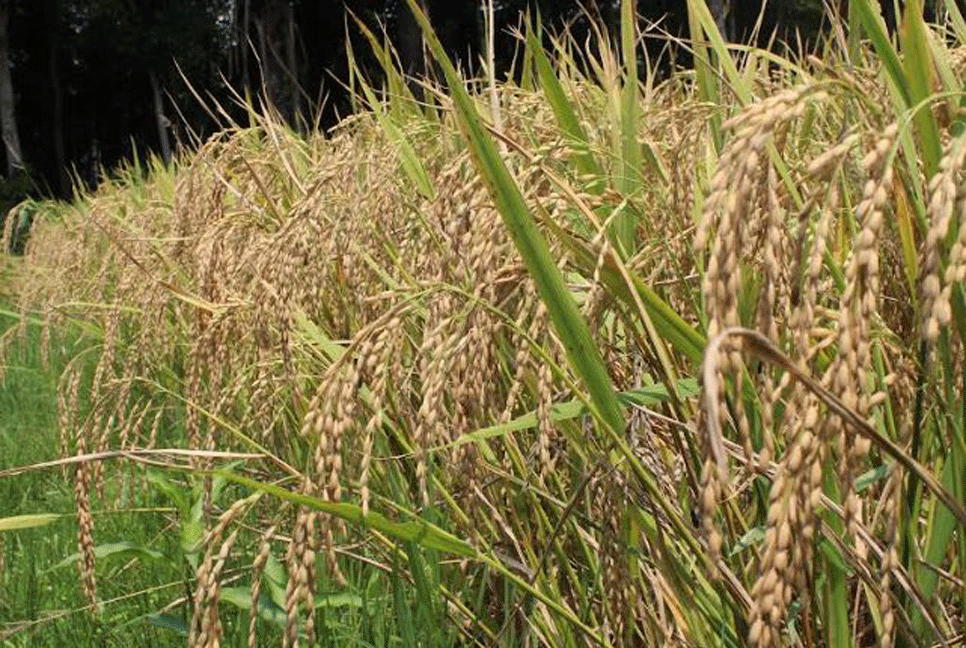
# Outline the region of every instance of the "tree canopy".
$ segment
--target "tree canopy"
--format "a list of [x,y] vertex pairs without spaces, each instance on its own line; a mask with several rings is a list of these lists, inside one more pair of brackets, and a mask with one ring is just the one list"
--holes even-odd
[[[210,107],[217,104],[229,115],[244,121],[244,110],[236,98],[249,96],[258,108],[267,99],[293,127],[328,126],[350,109],[341,81],[347,74],[346,36],[354,39],[353,50],[366,64],[367,44],[355,31],[350,11],[379,33],[385,28],[412,73],[421,63],[420,37],[404,0],[7,0],[0,15],[0,116],[3,120],[5,182],[0,187],[0,200],[13,200],[25,192],[66,197],[75,181],[95,184],[99,173],[127,160],[155,153],[167,158],[175,148],[217,130],[224,117]],[[470,71],[476,69],[483,33],[483,1],[422,0],[446,48]],[[506,28],[517,23],[523,10],[539,11],[545,23],[579,29],[581,15],[577,0],[494,0],[498,29],[496,61],[501,74],[508,71],[515,43]],[[814,33],[821,8],[819,0],[789,0],[769,5],[761,33],[783,26]],[[638,0],[640,19],[682,36],[687,25],[685,0]],[[720,14],[729,38],[746,39],[759,16],[760,2],[733,2],[726,16],[724,0],[708,2]],[[613,28],[618,23],[620,0],[589,0],[585,10]],[[654,40],[655,52],[665,44]]]

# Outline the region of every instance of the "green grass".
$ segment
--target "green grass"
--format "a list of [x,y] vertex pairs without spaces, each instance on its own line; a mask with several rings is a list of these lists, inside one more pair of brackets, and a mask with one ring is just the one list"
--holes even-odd
[[[71,480],[58,468],[46,468],[0,479],[0,518],[33,514],[59,514],[60,518],[43,527],[0,532],[3,536],[6,569],[0,576],[0,645],[13,647],[100,646],[176,646],[184,643],[176,634],[136,620],[161,608],[184,588],[183,579],[173,567],[160,562],[131,561],[120,555],[107,558],[98,566],[104,610],[94,616],[86,611],[75,561],[64,561],[77,553],[75,505]],[[69,341],[53,345],[50,370],[40,363],[38,329],[30,327],[24,340],[16,342],[6,357],[6,377],[0,388],[0,471],[58,459],[56,369],[77,350]],[[137,542],[161,552],[170,551],[171,536],[164,533],[164,517],[156,512],[138,512],[133,509],[167,506],[155,492],[135,489],[135,499],[118,508],[103,503],[95,513],[99,542]],[[9,318],[3,319],[3,329],[12,324]]]
[[[198,482],[183,472],[152,471],[153,479],[147,489],[139,480],[134,490],[125,487],[122,505],[114,506],[120,480],[141,479],[145,471],[139,467],[120,473],[117,462],[107,465],[108,480],[104,499],[94,501],[95,538],[100,552],[97,563],[99,608],[92,611],[83,595],[77,569],[77,529],[72,479],[59,467],[40,468],[0,478],[0,519],[40,514],[58,516],[43,526],[2,531],[5,570],[0,575],[0,646],[16,648],[184,646],[192,612],[184,600],[194,585],[193,557],[187,555],[181,542],[185,532],[177,504],[192,504]],[[438,564],[439,556],[412,543],[401,544],[396,563],[374,566],[350,562],[345,571],[349,585],[323,584],[316,596],[319,646],[397,646],[401,636],[408,645],[459,646],[454,628],[443,623],[440,587],[458,590],[458,581],[441,582],[430,566]],[[90,342],[76,335],[53,342],[49,367],[41,366],[38,326],[29,326],[25,337],[12,345],[6,359],[6,377],[0,388],[0,472],[58,459],[57,375]],[[247,646],[249,589],[246,568],[229,571],[222,597],[223,645]],[[285,613],[269,599],[284,595],[284,547],[276,545],[274,555],[278,581],[261,597],[264,610],[258,633],[262,645],[276,645]],[[409,571],[401,571],[399,561],[426,565],[428,580],[411,578]],[[242,491],[226,486],[216,504],[242,497]],[[6,315],[0,332],[17,324]]]

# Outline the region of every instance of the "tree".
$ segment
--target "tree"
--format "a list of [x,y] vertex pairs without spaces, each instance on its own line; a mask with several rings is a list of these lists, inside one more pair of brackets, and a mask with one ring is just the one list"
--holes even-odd
[[294,123],[298,108],[298,73],[295,61],[294,30],[294,20],[290,3],[286,0],[262,0],[257,7],[252,19],[257,38],[259,61],[263,90],[269,102],[287,122]]
[[719,32],[725,40],[729,40],[733,37],[728,28],[727,12],[724,0],[708,0],[707,5]]
[[10,71],[10,57],[9,34],[8,30],[10,13],[9,3],[0,1],[0,129],[6,155],[8,177],[13,178],[23,165],[21,148],[17,129],[15,99]]
[[69,188],[69,179],[67,175],[67,165],[64,126],[64,88],[60,72],[62,24],[60,0],[45,0],[43,13],[44,21],[47,26],[47,69],[51,101],[50,112],[50,137],[53,142],[56,165],[56,185],[61,195],[67,195]]
[[[403,71],[409,78],[415,80],[426,72],[422,32],[406,0],[390,0],[389,15],[391,22],[391,34],[398,53]],[[421,88],[413,81],[411,88],[417,97],[421,97]],[[420,0],[418,2],[423,12],[428,14],[426,4]]]

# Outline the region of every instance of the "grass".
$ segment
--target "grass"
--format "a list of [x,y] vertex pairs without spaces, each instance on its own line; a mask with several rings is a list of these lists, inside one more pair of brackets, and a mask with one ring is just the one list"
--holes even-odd
[[[136,646],[148,641],[161,646],[181,643],[169,633],[138,623],[136,632],[131,631],[130,622],[165,605],[181,586],[177,571],[115,555],[105,559],[102,595],[106,602],[103,615],[91,616],[77,584],[76,560],[68,559],[77,552],[77,530],[73,489],[59,470],[39,470],[0,479],[0,517],[41,514],[58,516],[46,526],[3,533],[4,570],[0,577],[0,635],[5,646],[34,646],[91,645]],[[57,406],[57,369],[79,349],[72,342],[52,347],[49,367],[42,364],[39,351],[39,331],[35,329],[7,357],[4,382],[0,394],[0,454],[3,458],[3,469],[34,464],[51,459],[51,449],[58,446]],[[162,552],[168,547],[156,494],[148,492],[122,505],[98,512],[98,523],[104,543],[135,540]],[[17,324],[5,316],[4,331]]]
[[[961,51],[924,24],[912,2],[896,45],[862,0],[815,57],[783,58],[750,47],[725,47],[703,2],[689,3],[698,66],[659,83],[648,65],[636,71],[635,33],[626,20],[618,49],[606,38],[585,48],[560,34],[545,54],[540,33],[526,29],[521,83],[476,82],[469,93],[423,19],[423,29],[446,86],[424,82],[431,106],[418,104],[378,39],[370,38],[387,76],[381,88],[352,68],[357,112],[328,136],[299,136],[266,114],[186,151],[172,167],[128,168],[70,204],[32,204],[35,226],[24,258],[9,259],[10,297],[27,316],[26,336],[7,337],[5,402],[42,434],[2,455],[5,468],[79,456],[67,469],[38,469],[0,479],[19,504],[2,515],[64,513],[47,527],[5,531],[11,625],[53,609],[79,610],[68,617],[9,635],[32,646],[83,631],[91,643],[122,642],[142,632],[188,645],[461,646],[465,645],[912,646],[954,641],[963,628],[964,421],[961,335],[966,329],[962,178],[966,148],[952,99],[961,96]],[[134,500],[116,506],[117,483],[133,474]],[[98,464],[90,453],[129,453]]]

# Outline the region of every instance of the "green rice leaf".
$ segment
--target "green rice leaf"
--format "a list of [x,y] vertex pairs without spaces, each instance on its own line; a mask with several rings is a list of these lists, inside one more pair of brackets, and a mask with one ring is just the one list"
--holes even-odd
[[468,543],[440,528],[420,518],[416,518],[408,522],[395,522],[372,510],[364,517],[361,507],[353,504],[327,501],[304,494],[291,492],[277,486],[260,482],[226,471],[215,472],[228,480],[242,485],[312,509],[321,511],[365,528],[370,528],[402,541],[410,542],[446,553],[473,558],[478,556],[478,552]]
[[[127,541],[112,543],[107,543],[99,545],[94,548],[94,554],[96,558],[101,559],[118,556],[129,558],[145,558],[155,560],[164,558],[164,554],[158,551]],[[55,565],[50,569],[58,569],[68,566],[75,565],[80,557],[80,553],[75,553],[64,559]]]
[[28,514],[24,515],[0,518],[0,531],[9,531],[46,526],[63,517],[61,514]]
[[[616,186],[626,199],[632,196],[640,189],[640,180],[642,176],[642,150],[637,138],[638,134],[638,115],[639,111],[638,74],[635,32],[637,23],[633,0],[622,0],[621,9],[621,43],[624,67],[624,82],[621,94],[619,121],[620,143],[619,157],[621,164]],[[611,239],[626,258],[632,256],[637,249],[636,234],[637,218],[634,210],[625,204],[613,221]]]
[[[921,2],[907,2],[904,14],[903,26],[900,32],[906,85],[907,84],[910,106],[917,106],[926,101],[933,93],[934,73],[926,26],[922,14]],[[931,177],[936,172],[941,154],[941,147],[937,123],[929,102],[917,111],[914,116],[914,121],[921,140],[921,151],[927,177]]]
[[[381,104],[376,97],[373,91],[360,72],[356,77],[370,107],[384,133],[394,146],[400,163],[404,172],[420,194],[428,200],[433,200],[435,196],[435,191],[431,181],[415,151],[403,132],[384,112]],[[356,68],[354,59],[350,56],[350,67]]]

